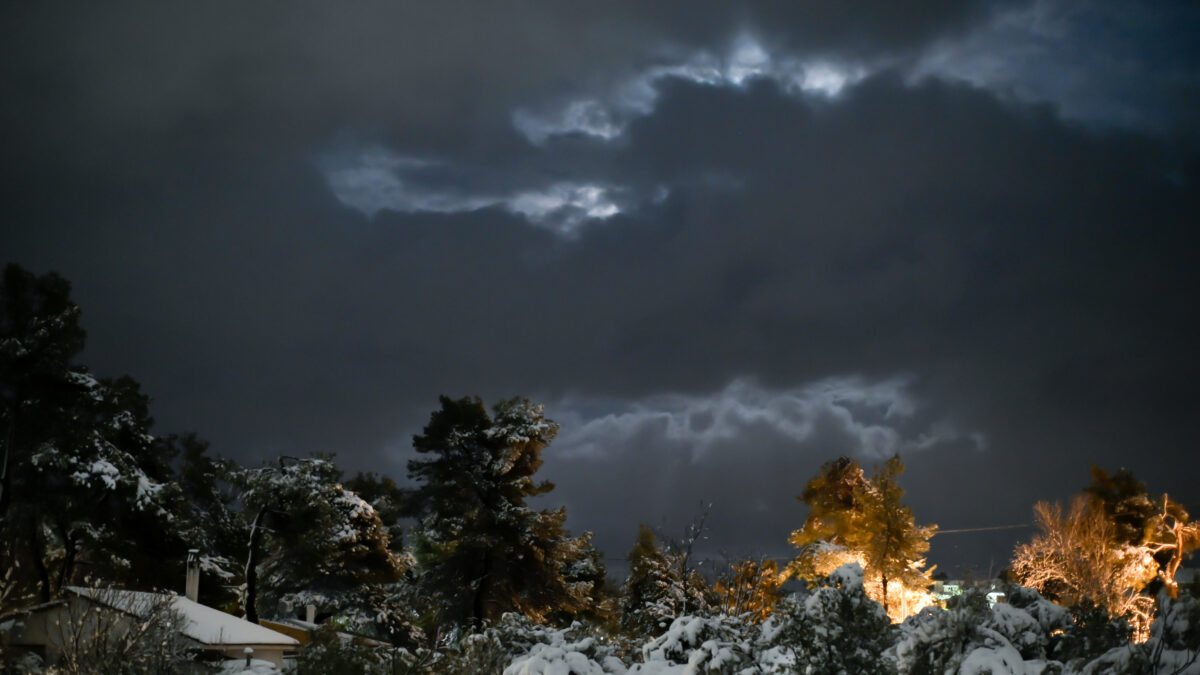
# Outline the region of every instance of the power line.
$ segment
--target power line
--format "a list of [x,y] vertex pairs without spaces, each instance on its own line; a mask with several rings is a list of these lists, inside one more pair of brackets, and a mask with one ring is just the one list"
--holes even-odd
[[979,532],[1025,528],[1032,527],[1032,524],[1016,524],[1014,525],[990,526],[985,527],[939,530],[934,533],[934,536],[942,534]]
[[[998,531],[1033,527],[1032,523],[1019,524],[938,530],[933,535],[983,532],[990,531]],[[756,555],[748,556],[748,559],[775,560],[792,560],[799,551],[787,554],[770,556],[762,555]],[[693,558],[693,562],[716,562],[720,563],[739,562],[741,558],[734,557],[708,558]],[[612,557],[604,556],[603,560],[614,562],[630,561],[630,557]]]

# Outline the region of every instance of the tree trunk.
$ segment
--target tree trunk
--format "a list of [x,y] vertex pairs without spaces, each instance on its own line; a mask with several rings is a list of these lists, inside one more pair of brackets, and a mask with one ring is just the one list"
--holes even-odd
[[485,552],[483,559],[483,569],[482,574],[476,587],[472,605],[472,619],[477,627],[482,627],[484,619],[486,618],[486,598],[487,594],[490,589],[491,559],[490,552]]
[[62,566],[59,571],[56,590],[60,589],[65,585],[70,582],[73,576],[73,570],[78,548],[74,539],[70,534],[65,527],[60,524],[59,529],[60,535],[63,538],[65,554]]
[[259,623],[256,606],[257,578],[257,567],[259,563],[262,534],[262,524],[267,511],[265,507],[256,515],[251,527],[248,556],[245,571],[245,579],[246,585],[244,597],[245,620],[255,624]]
[[39,580],[39,598],[42,603],[48,603],[51,599],[51,584],[48,570],[45,563],[45,553],[39,530],[40,526],[37,520],[33,518],[30,522],[30,547],[33,564]]
[[16,428],[17,406],[15,405],[9,408],[9,422],[7,426],[3,457],[3,463],[0,467],[0,523],[5,520],[11,500],[11,473],[10,466],[12,450],[16,435]]
[[886,571],[881,572],[881,576],[883,607],[884,611],[890,616],[889,610],[888,589],[888,579]]

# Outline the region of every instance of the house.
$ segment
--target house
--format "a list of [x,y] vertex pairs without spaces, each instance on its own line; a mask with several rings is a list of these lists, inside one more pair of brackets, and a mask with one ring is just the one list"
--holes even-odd
[[944,580],[935,580],[931,592],[943,605],[953,597],[961,595],[968,590],[985,593],[990,607],[994,607],[998,603],[1007,602],[1006,595],[1000,584],[992,580],[975,580],[971,581],[946,579]]
[[174,594],[76,587],[66,587],[63,599],[33,607],[0,619],[0,631],[5,633],[7,648],[36,653],[50,663],[57,660],[66,644],[82,635],[88,637],[105,630],[124,635],[158,612],[176,614],[179,622],[173,627],[186,644],[203,652],[212,659],[242,659],[248,656],[282,667],[285,656],[291,656],[299,645],[297,639]]

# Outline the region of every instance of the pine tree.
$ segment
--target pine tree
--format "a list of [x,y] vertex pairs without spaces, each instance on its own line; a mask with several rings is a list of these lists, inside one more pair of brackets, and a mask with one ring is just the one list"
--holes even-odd
[[701,614],[714,604],[713,593],[700,575],[685,568],[682,552],[657,545],[653,529],[641,523],[635,543],[628,556],[630,563],[630,574],[622,588],[621,627],[626,633],[646,637],[656,635],[671,625],[673,620],[686,614]]
[[932,584],[931,568],[925,568],[924,555],[929,549],[928,539],[936,532],[936,526],[916,526],[912,511],[901,503],[903,493],[896,480],[903,471],[903,464],[897,455],[891,459],[868,481],[858,463],[845,457],[826,464],[807,485],[800,499],[810,506],[810,513],[801,529],[794,532],[788,541],[802,550],[788,567],[789,574],[803,578],[814,579],[828,574],[846,563],[858,562],[864,570],[864,586],[868,595],[883,605],[886,612],[896,620],[917,611],[931,600],[926,588]]
[[[143,588],[155,587],[182,577],[185,546],[176,533],[187,508],[169,466],[157,452],[146,397],[132,378],[102,379],[73,361],[85,344],[77,306],[69,297],[70,284],[56,275],[35,276],[11,264],[5,270],[0,295],[0,418],[3,430],[3,459],[0,465],[0,523],[5,567],[18,567],[17,584],[46,601],[65,584],[97,579]],[[178,568],[161,562],[178,560]]]
[[389,536],[377,512],[365,501],[340,483],[341,473],[329,458],[281,459],[278,465],[242,470],[234,479],[242,488],[240,499],[253,519],[250,528],[246,572],[245,612],[248,619],[257,622],[260,603],[273,612],[280,604],[298,606],[316,604],[322,614],[335,613],[353,604],[353,598],[363,585],[395,583],[404,572],[403,561],[390,550]]
[[231,480],[240,468],[234,462],[209,455],[209,443],[192,433],[171,435],[157,439],[158,453],[175,467],[175,479],[186,507],[187,516],[181,519],[178,535],[188,548],[199,551],[200,572],[199,599],[202,604],[236,611],[238,601],[236,587],[242,571],[239,564],[244,558],[244,525],[240,514],[236,509],[237,491]]
[[408,500],[408,492],[398,486],[390,477],[369,472],[358,474],[353,478],[345,482],[345,488],[357,494],[375,509],[388,533],[392,550],[402,556],[410,555],[405,548],[402,521],[405,515],[405,505]]
[[409,503],[410,513],[419,520],[413,532],[422,585],[430,595],[439,599],[444,623],[456,624],[469,620],[477,625],[512,610],[539,621],[554,613],[574,615],[590,605],[589,584],[581,585],[568,579],[570,568],[583,559],[589,537],[571,538],[564,529],[565,511],[534,511],[525,500],[551,491],[553,484],[535,482],[534,475],[542,463],[541,455],[559,428],[543,416],[543,410],[526,399],[511,399],[495,405],[491,416],[478,398],[451,399],[442,396],[440,409],[433,413],[423,433],[414,437],[414,448],[425,457],[408,462],[409,476],[418,484]]
[[[866,573],[878,581],[884,610],[891,616],[908,616],[920,607],[912,607],[914,594],[920,598],[932,583],[932,568],[926,568],[924,555],[929,551],[929,540],[936,531],[936,526],[916,526],[912,510],[901,503],[904,492],[898,485],[898,477],[905,470],[899,456],[893,456],[872,479],[873,490],[869,492],[867,525],[870,532],[864,557]],[[888,593],[894,586],[899,596]]]

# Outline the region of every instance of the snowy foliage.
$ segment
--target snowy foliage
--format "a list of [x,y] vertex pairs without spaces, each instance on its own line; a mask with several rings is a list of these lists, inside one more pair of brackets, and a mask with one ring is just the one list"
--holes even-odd
[[715,595],[701,577],[693,571],[686,569],[686,558],[682,550],[656,545],[654,532],[643,523],[629,556],[631,572],[623,587],[620,623],[625,631],[645,635],[655,634],[671,625],[677,617],[711,611],[715,603]]
[[903,492],[897,482],[904,469],[899,457],[895,455],[868,480],[856,461],[844,457],[823,465],[818,475],[807,483],[801,498],[809,507],[809,514],[802,528],[793,532],[788,541],[801,550],[788,566],[789,573],[796,578],[811,579],[828,575],[845,564],[857,563],[864,572],[864,587],[868,596],[883,605],[891,618],[897,622],[933,603],[934,599],[926,590],[932,581],[924,556],[937,526],[917,526],[911,509],[901,503]]
[[504,672],[510,675],[553,673],[585,675],[619,673],[694,675],[701,673],[888,673],[942,675],[1052,675],[1149,674],[1200,675],[1197,650],[1200,645],[1200,604],[1190,597],[1167,605],[1154,626],[1152,639],[1144,645],[1126,642],[1110,646],[1086,658],[1059,660],[1062,645],[1072,640],[1070,629],[1081,619],[1029,589],[1010,588],[1013,603],[990,606],[983,594],[969,593],[956,599],[949,609],[928,607],[896,628],[889,623],[880,606],[864,595],[859,569],[851,564],[823,581],[808,595],[785,598],[771,618],[761,624],[728,615],[679,617],[634,652],[614,649],[611,636],[599,629],[587,630],[577,625],[564,632],[527,626],[516,634],[509,628],[509,642],[498,632],[487,633],[493,656],[508,651],[517,652]]
[[268,613],[314,605],[323,616],[336,616],[347,628],[402,643],[412,642],[420,634],[411,626],[416,617],[411,608],[412,593],[401,581],[412,560],[394,552],[387,529],[372,506],[340,483],[340,472],[329,458],[311,458],[241,471],[234,479],[242,487],[241,500],[250,510],[263,516],[259,526],[267,531],[260,561],[255,567],[262,577],[261,601]]
[[764,629],[770,636],[768,644],[782,655],[789,667],[799,672],[832,672],[889,673],[892,665],[881,655],[891,643],[893,629],[881,606],[869,598],[864,591],[861,568],[855,563],[839,568],[827,578],[819,580],[815,589],[805,598],[794,596],[785,600],[777,610],[777,616],[770,619]]
[[552,484],[534,482],[534,474],[542,464],[541,453],[557,433],[557,426],[543,417],[542,408],[522,398],[499,402],[490,415],[479,399],[442,399],[441,408],[433,413],[422,434],[414,437],[414,447],[423,457],[409,462],[409,475],[418,485],[411,498],[412,510],[418,521],[412,532],[421,572],[418,579],[426,593],[440,606],[443,621],[451,624],[495,620],[505,612],[515,611],[537,620],[563,620],[590,612],[598,604],[595,597],[603,580],[603,568],[590,543],[591,536],[571,537],[564,528],[565,510],[537,511],[526,505],[527,499],[550,491]]
[[643,663],[634,665],[630,672],[643,673],[662,672],[655,664],[664,663],[687,666],[687,672],[712,672],[716,673],[737,672],[754,669],[756,661],[755,643],[759,629],[742,618],[720,615],[715,617],[684,616],[675,620],[666,632],[645,645],[642,650]]

